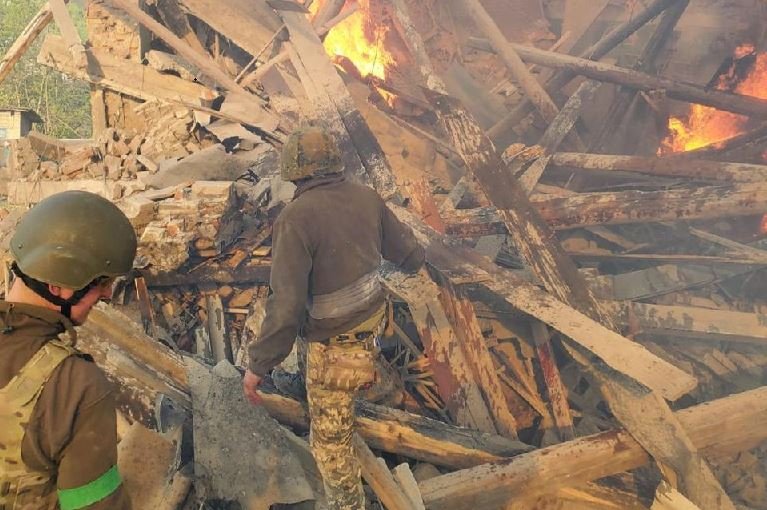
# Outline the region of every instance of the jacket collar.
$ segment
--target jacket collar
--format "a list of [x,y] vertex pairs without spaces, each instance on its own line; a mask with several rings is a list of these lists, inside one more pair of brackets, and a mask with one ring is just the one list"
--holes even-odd
[[77,336],[73,323],[66,317],[60,313],[43,307],[22,303],[17,303],[0,300],[0,333],[8,334],[19,333],[37,336],[48,336],[55,337],[62,333],[67,332],[72,343],[75,343]]
[[346,179],[343,173],[342,173],[325,176],[312,178],[300,183],[295,190],[293,200],[297,199],[302,194],[312,189],[323,186],[339,183],[345,181]]

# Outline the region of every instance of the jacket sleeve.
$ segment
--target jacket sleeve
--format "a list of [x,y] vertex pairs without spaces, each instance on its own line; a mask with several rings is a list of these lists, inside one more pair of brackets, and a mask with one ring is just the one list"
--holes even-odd
[[72,433],[72,438],[62,452],[59,464],[57,483],[59,499],[61,508],[81,508],[85,510],[131,510],[131,504],[122,484],[117,471],[117,436],[114,394],[110,392],[102,399],[85,409],[80,410],[76,418]]
[[398,266],[402,270],[412,273],[416,272],[423,266],[425,259],[425,251],[419,243],[411,229],[399,221],[392,211],[382,202],[382,257]]
[[249,369],[255,374],[263,376],[287,357],[305,320],[309,289],[309,281],[312,268],[312,255],[305,235],[291,223],[278,218],[274,225],[273,234],[272,264],[270,280],[271,294],[267,299],[265,318],[258,339],[249,345]]

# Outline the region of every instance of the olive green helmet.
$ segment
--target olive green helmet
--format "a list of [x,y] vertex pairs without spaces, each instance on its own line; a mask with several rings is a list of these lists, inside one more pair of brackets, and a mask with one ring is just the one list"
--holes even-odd
[[11,251],[16,264],[23,274],[37,281],[74,290],[83,289],[97,278],[119,276],[131,270],[137,247],[136,234],[127,217],[110,201],[96,194],[80,191],[68,191],[53,195],[41,201],[23,216],[11,240]]
[[281,176],[284,181],[295,181],[309,177],[322,176],[342,172],[343,168],[339,148],[332,136],[322,128],[314,127],[304,127],[293,132],[288,138],[283,148],[281,159]]

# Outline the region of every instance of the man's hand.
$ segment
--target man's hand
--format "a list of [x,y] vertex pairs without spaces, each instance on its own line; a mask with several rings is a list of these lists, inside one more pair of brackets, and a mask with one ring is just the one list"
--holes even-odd
[[262,405],[262,400],[257,390],[262,381],[261,377],[248,370],[243,379],[243,387],[244,393],[248,400],[254,405]]

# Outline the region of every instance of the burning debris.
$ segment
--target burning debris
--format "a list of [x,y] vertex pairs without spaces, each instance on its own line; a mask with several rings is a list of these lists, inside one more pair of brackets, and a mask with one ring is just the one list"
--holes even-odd
[[[289,132],[306,121],[324,126],[338,139],[347,176],[374,187],[426,249],[430,272],[411,276],[384,265],[379,274],[394,304],[377,369],[378,381],[357,404],[358,455],[375,509],[457,509],[632,508],[767,509],[767,432],[766,343],[767,189],[767,38],[751,24],[767,16],[762,0],[710,3],[681,0],[590,2],[391,0],[238,1],[152,0],[141,8],[129,0],[88,1],[88,43],[71,31],[44,35],[37,62],[92,85],[93,138],[61,141],[36,133],[12,142],[2,177],[2,245],[26,207],[62,190],[81,189],[106,195],[128,216],[140,240],[135,269],[115,287],[112,307],[98,307],[81,330],[79,342],[118,386],[125,485],[136,491],[137,508],[224,508],[236,501],[244,508],[326,507],[318,474],[306,442],[308,420],[302,388],[290,387],[300,356],[295,352],[263,387],[263,409],[251,409],[238,390],[250,342],[258,338],[269,292],[272,228],[295,188],[279,179],[279,152]],[[46,5],[0,63],[0,80],[46,24],[68,22]],[[153,470],[144,472],[136,463],[151,456]],[[710,27],[711,20],[728,19],[728,27]],[[683,115],[676,100],[691,103]]]
[[[716,146],[746,131],[753,123],[749,117],[697,104],[691,106],[686,119],[670,117],[668,127],[670,134],[663,142],[659,154],[691,151],[709,146]],[[732,58],[728,60],[726,69],[712,80],[713,87],[719,90],[760,98],[767,99],[767,52],[758,52],[753,44],[745,44],[736,48]]]

